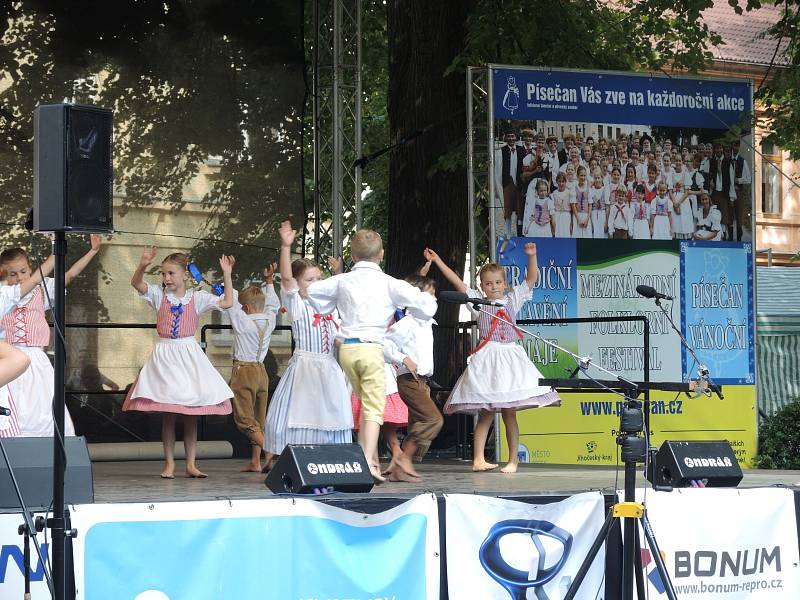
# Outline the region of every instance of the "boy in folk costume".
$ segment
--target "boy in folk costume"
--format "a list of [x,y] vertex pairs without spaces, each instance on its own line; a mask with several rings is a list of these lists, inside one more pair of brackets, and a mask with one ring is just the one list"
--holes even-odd
[[[273,286],[273,275],[277,266],[274,262],[270,267],[264,269],[264,286],[250,286],[238,293],[233,289],[230,270],[223,271],[225,287],[233,290],[233,305],[227,309],[234,335],[234,355],[230,386],[234,393],[232,404],[234,422],[238,430],[247,437],[251,444],[251,456],[249,464],[240,471],[261,473],[261,454],[264,444],[264,425],[266,417],[268,394],[268,378],[263,361],[268,351],[271,335],[275,328],[280,302]],[[271,457],[268,453],[265,466],[269,467]]]
[[[406,307],[412,315],[422,318],[432,318],[438,308],[435,298],[405,282],[384,274],[379,265],[384,255],[381,237],[376,232],[364,229],[356,232],[351,242],[351,252],[354,264],[350,272],[312,283],[308,288],[308,298],[320,313],[325,314],[338,307],[341,320],[341,328],[337,337],[343,342],[339,352],[339,361],[355,392],[362,400],[361,422],[358,435],[360,443],[368,460],[374,455],[383,418],[385,390],[383,344],[387,329],[393,318],[397,307]],[[371,460],[370,469],[376,482],[384,482],[379,466]]]

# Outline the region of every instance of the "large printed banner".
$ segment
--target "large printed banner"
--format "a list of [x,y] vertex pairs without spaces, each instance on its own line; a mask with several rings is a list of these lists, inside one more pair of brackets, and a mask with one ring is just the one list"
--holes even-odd
[[679,127],[713,127],[720,129],[739,124],[743,114],[752,112],[752,106],[750,86],[743,82],[627,74],[512,68],[494,68],[493,72],[494,114],[496,119],[538,119],[560,121],[576,121],[667,125]]
[[[644,499],[656,540],[678,598],[692,600],[771,600],[800,597],[800,557],[798,553],[798,534],[793,491],[783,489],[697,489],[687,488],[671,492],[637,491],[638,501]],[[651,549],[643,546],[642,561],[650,599],[659,600],[667,598],[663,582],[652,559]]]
[[[446,496],[446,538],[449,597],[456,599],[507,600],[511,598],[563,598],[604,521],[604,497],[598,493],[585,493],[551,504],[535,505],[486,496],[457,494]],[[605,558],[602,549],[588,573],[576,598],[581,599],[602,599],[605,594],[604,584]]]
[[344,598],[355,600],[390,599],[438,599],[440,582],[438,517],[436,497],[430,494],[419,496],[391,510],[372,515],[351,512],[303,498],[183,503],[89,505],[74,507],[71,521],[81,534],[75,539],[75,574],[79,600],[179,600],[209,598],[246,598],[254,600]]
[[[24,590],[24,563],[23,538],[18,533],[18,527],[24,522],[20,514],[0,514],[0,600],[17,600],[23,598]],[[30,552],[30,566],[31,596],[32,600],[47,600],[51,598],[44,576],[44,569],[40,562],[31,541]],[[42,555],[48,561],[50,553],[49,545],[45,540],[44,532],[37,535]],[[34,516],[44,516],[44,514],[38,514]]]

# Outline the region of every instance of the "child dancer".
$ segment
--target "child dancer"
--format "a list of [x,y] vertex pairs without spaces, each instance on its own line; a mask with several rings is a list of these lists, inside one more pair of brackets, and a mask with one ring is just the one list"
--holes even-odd
[[[241,433],[247,437],[251,445],[250,462],[240,471],[262,473],[261,456],[264,444],[264,425],[266,417],[269,381],[263,361],[269,349],[270,337],[276,326],[276,318],[280,303],[273,285],[273,276],[277,265],[273,264],[263,270],[264,286],[249,286],[240,293],[233,289],[230,270],[223,270],[224,286],[233,290],[232,306],[226,310],[230,318],[234,337],[234,357],[230,385],[234,395],[232,403],[234,422]],[[272,456],[266,455],[266,466],[268,470]],[[235,258],[230,257],[231,267]]]
[[[30,367],[8,386],[8,392],[15,403],[17,425],[19,430],[17,435],[25,437],[47,437],[53,435],[53,387],[54,373],[52,365],[42,348],[49,345],[50,332],[44,311],[50,310],[55,299],[55,280],[49,277],[39,284],[30,285],[31,278],[38,280],[39,274],[34,274],[26,251],[20,248],[11,248],[0,254],[0,264],[7,273],[7,284],[20,284],[20,292],[28,290],[2,318],[2,325],[6,335],[6,341],[25,353],[30,359]],[[90,239],[90,250],[73,264],[64,276],[66,286],[79,275],[99,251],[102,236],[92,235]],[[65,410],[64,436],[74,436],[75,432],[69,412]],[[49,258],[45,263],[48,273],[52,268]]]
[[[553,216],[554,208],[553,200],[549,193],[550,189],[548,182],[543,179],[537,179],[535,186],[530,186],[526,203],[526,211],[523,222],[523,236],[528,237],[553,237],[555,232],[555,225]],[[531,196],[535,191],[535,197]]]
[[634,199],[630,203],[633,216],[630,233],[632,239],[651,239],[650,218],[650,206],[645,199],[645,188],[642,183],[636,186]]
[[[162,441],[166,463],[160,477],[173,480],[175,465],[174,455],[176,416],[183,415],[184,444],[186,461],[185,477],[207,478],[196,466],[197,432],[197,415],[225,415],[231,412],[230,400],[234,394],[203,352],[194,337],[199,324],[199,316],[209,311],[229,308],[232,304],[232,286],[226,286],[224,299],[203,291],[187,290],[188,272],[188,255],[181,253],[170,254],[161,263],[162,286],[144,283],[144,272],[155,258],[157,247],[146,245],[130,283],[149,306],[157,312],[157,332],[160,339],[127,395],[123,407],[124,411],[162,412]],[[220,267],[227,278],[233,262],[223,255],[220,259]]]
[[609,229],[612,239],[629,239],[633,221],[633,212],[627,200],[627,191],[624,185],[619,185],[613,192],[615,196],[615,203],[610,207],[609,220]]
[[284,221],[279,228],[281,243],[279,266],[281,277],[281,302],[291,323],[294,346],[293,354],[271,400],[265,424],[265,451],[278,456],[288,444],[326,444],[351,442],[353,425],[349,391],[345,377],[334,356],[337,325],[331,310],[316,310],[308,300],[308,287],[321,278],[321,272],[316,262],[303,258],[291,261],[291,250],[297,234],[289,221]]
[[606,188],[603,183],[603,177],[599,172],[594,175],[594,185],[589,191],[589,201],[591,208],[591,214],[593,237],[600,239],[608,239],[608,230],[609,202]]
[[[480,412],[474,434],[473,471],[482,471],[497,468],[496,464],[486,462],[484,453],[486,440],[496,410],[500,410],[504,421],[509,451],[509,462],[501,471],[508,473],[516,472],[518,465],[517,451],[519,440],[519,432],[516,416],[517,409],[555,405],[561,401],[554,389],[538,385],[541,375],[520,345],[515,342],[521,334],[500,319],[515,323],[515,315],[525,302],[531,299],[539,275],[535,243],[527,243],[524,248],[528,262],[525,282],[508,292],[504,268],[494,263],[484,265],[478,273],[481,291],[488,300],[503,304],[503,307],[487,307],[489,313],[472,311],[476,318],[481,339],[474,351],[466,369],[457,382],[444,408],[446,414],[458,412]],[[479,298],[481,294],[475,290],[468,289],[459,276],[438,258],[433,261],[457,291]]]
[[557,190],[552,193],[553,207],[555,217],[554,222],[554,237],[559,237],[566,238],[571,237],[572,227],[572,204],[571,199],[572,195],[571,191],[567,187],[567,181],[565,173],[559,173],[556,178]]
[[587,171],[585,166],[579,166],[577,170],[578,182],[575,188],[575,195],[571,198],[573,218],[572,227],[572,233],[574,238],[592,238],[591,209],[589,199],[589,189],[587,181]]
[[[397,385],[401,397],[409,412],[409,426],[401,451],[394,455],[388,471],[389,481],[419,481],[419,476],[413,465],[413,458],[419,449],[427,450],[442,427],[443,418],[431,397],[428,382],[433,373],[433,319],[420,319],[411,315],[407,315],[395,323],[387,334],[384,346],[384,356],[398,366]],[[411,285],[435,297],[437,284],[427,276],[415,274],[405,278]],[[433,261],[436,254],[427,248],[424,253],[426,260]],[[541,183],[549,189],[549,184],[544,180],[538,180],[537,185]]]
[[[354,264],[350,272],[334,276],[324,281],[316,281],[308,287],[308,298],[321,314],[338,308],[342,321],[339,336],[343,343],[339,351],[339,360],[355,392],[362,399],[362,413],[358,436],[367,460],[374,456],[383,415],[385,395],[383,343],[387,329],[397,307],[405,307],[420,318],[430,318],[435,314],[437,306],[434,298],[407,283],[384,274],[378,266],[384,255],[381,237],[372,230],[358,230],[350,243]],[[380,465],[373,462],[370,467],[374,479],[379,483],[384,481],[380,471]]]
[[669,193],[665,181],[660,181],[657,187],[657,195],[651,205],[651,216],[650,227],[652,234],[652,239],[656,239],[667,240],[672,239],[671,222],[672,212],[672,199]]

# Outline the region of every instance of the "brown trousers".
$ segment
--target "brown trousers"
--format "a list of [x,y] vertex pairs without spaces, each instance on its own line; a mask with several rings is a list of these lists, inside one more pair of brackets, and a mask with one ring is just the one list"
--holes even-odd
[[524,198],[517,187],[513,182],[503,187],[503,206],[504,218],[510,218],[512,213],[516,213],[516,217],[519,222],[523,218]]
[[234,360],[230,386],[234,393],[232,404],[234,422],[237,428],[250,440],[251,444],[257,444],[252,435],[259,432],[263,435],[267,409],[268,393],[268,377],[263,363],[257,362],[248,362]]
[[407,433],[407,439],[412,440],[422,447],[427,449],[439,432],[443,424],[443,418],[436,405],[431,398],[427,378],[423,377],[416,379],[409,373],[397,375],[397,384],[399,395],[408,408],[409,413]]
[[734,208],[727,193],[723,192],[712,191],[710,198],[713,205],[717,206],[721,214],[721,225],[730,226],[733,221],[733,210]]
[[629,239],[629,234],[628,230],[622,229],[615,229],[612,235],[612,239]]

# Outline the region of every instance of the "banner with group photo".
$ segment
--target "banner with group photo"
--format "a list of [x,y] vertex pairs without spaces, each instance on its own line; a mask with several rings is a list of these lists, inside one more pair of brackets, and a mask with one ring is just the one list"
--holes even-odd
[[[700,366],[707,367],[712,381],[725,386],[723,399],[653,392],[652,439],[729,439],[744,467],[753,459],[756,443],[753,221],[754,158],[752,151],[752,85],[746,80],[658,76],[633,73],[579,71],[493,66],[491,70],[492,137],[490,179],[490,224],[495,237],[492,257],[505,267],[509,285],[524,278],[527,258],[522,249],[527,241],[537,243],[540,274],[533,297],[517,315],[517,319],[645,317],[649,320],[648,374],[653,382],[684,383],[699,378]],[[519,412],[521,444],[515,451],[523,462],[614,464],[616,453],[614,438],[622,398],[610,394],[563,393],[562,406]],[[645,356],[642,322],[599,322],[591,324],[535,325],[528,330],[629,381],[643,381]],[[577,375],[576,360],[531,336],[520,342],[545,378],[564,378]],[[659,305],[636,291],[643,284],[668,298]],[[669,323],[670,318],[698,355],[696,362]],[[612,375],[590,367],[588,376],[614,380]],[[509,455],[501,435],[501,460]]]
[[75,574],[79,600],[107,600],[111,598],[138,600],[177,600],[185,598],[248,598],[253,600],[331,598],[391,598],[438,599],[440,582],[438,514],[436,497],[427,493],[390,510],[372,515],[351,512],[304,498],[179,503],[92,505],[76,506],[72,512],[72,525],[80,532],[75,541]]
[[[637,490],[637,501],[645,501],[650,522],[668,573],[678,598],[692,600],[769,600],[800,597],[800,561],[794,494],[791,490],[770,488],[742,489],[687,488],[666,492]],[[667,599],[663,582],[655,566],[650,548],[642,547],[642,565],[650,599]]]
[[[483,600],[507,600],[511,598],[563,598],[605,519],[603,495],[595,492],[575,495],[560,502],[538,505],[479,495],[446,495],[446,534],[448,589],[451,598],[479,598]],[[604,598],[605,554],[601,549],[587,574],[577,598]]]
[[[18,533],[18,528],[23,522],[21,515],[16,513],[0,514],[0,600],[17,600],[24,597],[25,569],[23,537]],[[45,578],[45,571],[30,540],[30,584],[31,600],[47,600],[51,598]],[[43,532],[37,535],[42,556],[47,562],[50,558],[50,548]],[[39,516],[45,516],[37,513],[34,517]]]

